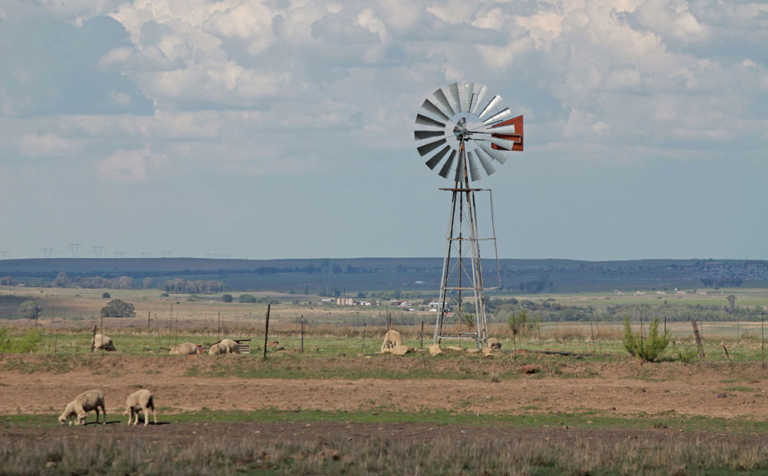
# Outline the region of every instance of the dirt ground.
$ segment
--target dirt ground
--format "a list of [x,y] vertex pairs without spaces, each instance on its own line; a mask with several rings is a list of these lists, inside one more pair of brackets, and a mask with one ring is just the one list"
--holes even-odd
[[[581,377],[524,375],[494,383],[486,377],[478,380],[414,379],[267,379],[184,376],[186,369],[200,364],[206,356],[191,356],[175,359],[126,355],[109,361],[116,369],[78,368],[66,373],[0,371],[0,414],[35,413],[58,413],[72,397],[81,392],[96,387],[103,389],[109,414],[122,413],[125,396],[142,386],[154,390],[157,405],[173,412],[199,410],[253,410],[271,408],[290,410],[403,411],[441,409],[484,414],[543,412],[576,412],[588,409],[602,411],[609,415],[626,415],[671,413],[731,418],[738,417],[764,420],[768,414],[768,374],[757,363],[738,367],[701,365],[685,366],[675,363],[640,366],[636,362],[620,363],[585,362],[577,365],[590,367],[589,377]],[[34,360],[36,355],[20,358]]]

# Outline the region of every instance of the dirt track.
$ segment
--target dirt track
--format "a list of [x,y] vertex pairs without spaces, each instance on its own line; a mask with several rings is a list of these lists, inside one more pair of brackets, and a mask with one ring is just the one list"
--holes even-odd
[[638,378],[636,364],[592,364],[595,376],[586,378],[544,377],[526,375],[492,384],[489,380],[397,379],[270,379],[191,377],[183,376],[184,369],[197,362],[194,357],[173,360],[163,359],[161,369],[154,358],[126,356],[119,359],[119,371],[80,368],[63,374],[41,373],[22,373],[4,370],[0,375],[0,414],[59,412],[71,397],[89,388],[100,387],[105,391],[108,411],[121,413],[125,396],[140,386],[149,387],[155,392],[159,406],[175,411],[207,409],[216,410],[252,410],[268,408],[287,409],[415,411],[426,409],[442,409],[491,414],[534,411],[551,412],[572,412],[587,409],[595,409],[618,415],[656,414],[665,412],[716,417],[750,417],[763,421],[768,413],[768,385],[759,366],[738,368],[740,381],[733,384],[735,373],[731,367],[685,367],[675,364],[647,367],[653,374]]

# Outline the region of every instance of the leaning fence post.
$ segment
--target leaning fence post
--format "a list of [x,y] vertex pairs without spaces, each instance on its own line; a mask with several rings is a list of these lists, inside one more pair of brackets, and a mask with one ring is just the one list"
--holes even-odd
[[696,320],[691,320],[694,335],[696,340],[699,357],[703,359],[705,356],[702,339],[699,330]]
[[264,340],[263,359],[267,359],[267,346],[268,342],[269,322],[270,312],[271,308],[271,304],[268,304],[267,311],[266,310],[265,329]]

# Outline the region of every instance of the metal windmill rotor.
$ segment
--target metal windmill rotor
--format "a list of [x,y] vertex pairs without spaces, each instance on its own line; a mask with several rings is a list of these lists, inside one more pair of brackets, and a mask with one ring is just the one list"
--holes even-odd
[[[493,205],[491,189],[471,188],[470,183],[481,179],[483,171],[487,176],[496,173],[494,163],[504,164],[512,152],[523,151],[523,115],[515,116],[509,108],[503,106],[501,95],[488,96],[486,86],[471,82],[457,82],[436,90],[423,101],[416,117],[414,135],[417,145],[417,151],[429,169],[436,170],[441,177],[453,179],[453,187],[440,189],[452,192],[451,215],[447,237],[447,251],[444,257],[440,291],[434,334],[434,343],[438,344],[445,338],[472,337],[479,348],[487,343],[488,335],[483,290],[483,275],[481,263],[479,241],[490,240],[496,249],[495,225],[493,221]],[[493,236],[481,238],[478,233],[477,204],[475,192],[489,191]],[[466,320],[464,301],[471,291],[475,312]],[[454,313],[458,324],[453,332],[446,328],[446,319]],[[468,272],[463,253],[469,244],[471,263]],[[500,283],[498,254],[496,250],[496,272]],[[462,323],[471,322],[474,328],[462,329]],[[450,311],[455,305],[455,312]]]
[[[486,86],[469,82],[452,84],[434,91],[432,95],[424,100],[416,117],[414,137],[417,142],[417,151],[425,160],[426,165],[431,169],[437,169],[439,175],[447,179],[451,175],[460,182],[463,175],[468,171],[471,182],[481,178],[481,168],[487,176],[495,173],[494,163],[505,164],[510,151],[523,151],[523,115],[513,117],[513,112],[502,104],[501,96],[495,95],[488,98]],[[461,166],[460,150],[463,143],[466,154],[466,168]]]

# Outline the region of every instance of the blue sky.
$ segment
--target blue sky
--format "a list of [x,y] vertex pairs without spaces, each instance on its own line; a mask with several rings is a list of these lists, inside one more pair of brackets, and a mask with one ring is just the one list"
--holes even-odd
[[80,243],[79,256],[94,256],[99,245],[104,256],[225,256],[251,258],[398,256],[441,256],[450,198],[436,189],[446,182],[425,167],[415,150],[411,127],[420,102],[435,88],[463,79],[485,83],[513,110],[526,116],[526,148],[480,184],[494,189],[500,255],[509,258],[635,259],[640,258],[768,258],[768,207],[763,184],[768,176],[768,10],[766,2],[699,0],[461,1],[169,0],[0,0],[0,257],[72,256],[68,244]]

